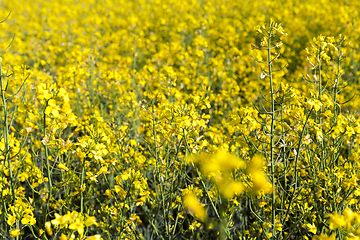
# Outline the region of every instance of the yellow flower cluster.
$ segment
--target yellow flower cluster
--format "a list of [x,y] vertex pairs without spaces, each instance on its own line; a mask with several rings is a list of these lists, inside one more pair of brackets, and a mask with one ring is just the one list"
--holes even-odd
[[267,193],[272,192],[272,186],[270,182],[268,180],[266,174],[266,166],[264,169],[264,162],[263,158],[259,155],[255,155],[257,156],[254,156],[249,165],[247,169],[247,171],[250,176],[252,180],[252,190],[256,193]]
[[51,0],[14,0],[0,2],[0,15],[2,31],[0,69],[0,237],[22,239],[208,239],[358,239],[358,210],[360,206],[360,118],[359,114],[360,36],[360,1],[302,0],[275,1],[157,0]]
[[[51,224],[48,222],[45,223],[45,228],[47,232],[49,235],[53,235],[53,231],[51,225],[53,225],[56,229],[57,231],[62,229],[66,229],[73,230],[79,233],[81,239],[84,234],[85,228],[86,228],[92,225],[98,225],[94,216],[90,217],[91,216],[85,216],[75,211],[71,212],[69,212],[66,214],[62,216],[58,214],[55,214],[55,219],[51,220]],[[67,239],[66,234],[61,233],[60,239]],[[69,239],[73,238],[75,237],[69,237],[71,238]]]
[[[349,209],[345,209],[340,216],[338,213],[328,214],[329,220],[329,228],[332,230],[341,229],[345,230],[346,234],[345,235],[345,239],[353,239],[355,240],[360,239],[359,234],[360,236],[360,229],[358,229],[360,224],[360,217],[358,213],[353,211]],[[315,239],[322,240],[331,239],[335,239],[335,235],[333,233],[329,238],[326,234],[322,234],[313,238]]]
[[234,170],[239,170],[245,168],[245,163],[241,160],[223,150],[220,150],[213,155],[202,155],[194,157],[189,162],[195,163],[199,163],[202,171],[208,178],[213,179],[222,195],[227,198],[232,198],[236,195],[241,194],[245,189],[244,184],[239,181],[234,181],[232,174]]

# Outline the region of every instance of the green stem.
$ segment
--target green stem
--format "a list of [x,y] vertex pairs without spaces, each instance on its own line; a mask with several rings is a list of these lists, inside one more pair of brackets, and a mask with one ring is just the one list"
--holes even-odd
[[46,205],[46,209],[44,212],[44,227],[47,220],[48,210],[49,212],[50,199],[52,195],[52,179],[50,167],[49,156],[47,144],[47,134],[46,127],[47,129],[46,120],[46,116],[45,111],[44,109],[43,121],[43,125],[44,137],[46,141],[44,144],[45,155],[46,167],[48,175],[48,195]]
[[166,206],[164,193],[163,184],[164,180],[163,182],[161,174],[159,167],[159,160],[157,146],[157,140],[156,127],[155,118],[154,105],[154,101],[152,104],[152,115],[153,131],[155,148],[155,152],[156,168],[157,173],[158,173],[156,182],[159,183],[160,193],[161,201],[163,212],[163,216],[165,223],[166,236],[170,236],[170,231],[168,223],[168,217],[166,213]]
[[313,108],[309,111],[309,112],[302,130],[300,137],[298,146],[297,151],[295,154],[295,176],[294,185],[294,189],[292,193],[292,198],[291,196],[290,202],[286,211],[286,213],[281,222],[284,225],[287,218],[290,212],[291,206],[295,198],[296,190],[297,192],[298,174],[298,157],[300,153],[301,145],[302,147],[302,142],[305,132],[305,130]]
[[271,102],[271,120],[270,151],[271,172],[272,178],[272,227],[272,233],[275,238],[275,229],[276,211],[275,206],[276,202],[275,173],[274,151],[274,147],[275,115],[275,111],[274,90],[273,85],[272,68],[271,51],[271,47],[272,29],[270,28],[269,38],[268,43],[268,71],[270,80]]
[[80,179],[80,211],[82,215],[84,211],[84,200],[83,187],[84,183],[85,167],[85,156],[82,163],[82,169]]
[[12,164],[10,155],[9,136],[9,122],[8,117],[7,100],[5,96],[6,89],[4,88],[4,84],[6,80],[6,75],[4,78],[2,71],[1,60],[0,63],[0,75],[1,95],[3,104],[4,122],[3,128],[4,130],[5,156],[5,161],[7,161],[9,170],[10,180],[10,189],[12,194],[13,200],[14,205],[16,201],[16,199],[14,187],[14,180],[12,169]]

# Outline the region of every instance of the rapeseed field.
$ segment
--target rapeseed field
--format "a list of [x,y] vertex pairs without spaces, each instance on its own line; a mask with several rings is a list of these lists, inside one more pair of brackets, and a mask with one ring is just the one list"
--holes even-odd
[[269,1],[221,0],[5,0],[0,2],[1,35],[0,44],[0,153],[0,239],[82,240],[199,239],[356,240],[360,240],[360,120],[359,116],[360,96],[360,1],[308,0]]

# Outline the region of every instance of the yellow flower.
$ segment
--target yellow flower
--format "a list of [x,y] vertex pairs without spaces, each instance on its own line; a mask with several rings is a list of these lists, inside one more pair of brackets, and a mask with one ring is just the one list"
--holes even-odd
[[11,237],[16,237],[20,235],[20,229],[13,229],[12,231],[11,229],[10,236]]
[[12,215],[8,216],[7,224],[11,226],[15,223],[16,220],[16,216],[15,215]]
[[66,164],[60,163],[59,162],[58,167],[59,169],[67,171],[70,170],[64,165]]
[[329,228],[332,230],[339,228],[346,225],[346,220],[345,222],[344,216],[340,215],[336,213],[332,214],[330,216],[329,224]]
[[196,221],[195,221],[189,226],[189,230],[193,231],[197,228],[201,226],[201,223],[200,223]]
[[215,153],[215,154],[211,156],[205,155],[201,155],[194,159],[195,162],[200,161],[202,169],[204,173],[209,174],[214,173],[220,171],[227,173],[231,171],[237,169],[241,168],[240,169],[244,168],[245,164],[242,160],[236,157],[224,150],[220,150]]
[[51,226],[51,223],[50,222],[46,222],[45,225],[45,229],[48,234],[50,235],[54,234],[53,233]]
[[312,239],[317,240],[335,240],[335,234],[333,234],[330,236],[324,235],[326,234],[320,234],[322,235],[316,236]]
[[191,193],[188,193],[184,198],[184,204],[186,208],[198,218],[202,220],[205,220],[207,216],[204,208],[199,202],[195,195]]
[[258,26],[254,27],[254,30],[260,33],[262,33],[262,31],[260,25],[256,25]]
[[36,223],[36,219],[31,215],[27,214],[25,214],[22,219],[21,222],[23,224],[27,224],[34,225]]
[[84,225],[80,220],[78,217],[73,223],[69,225],[69,229],[74,230],[76,230],[80,235],[82,237],[84,233]]
[[50,115],[51,112],[54,118],[58,118],[59,117],[59,113],[58,108],[55,104],[55,106],[52,106],[50,105],[46,107],[45,113],[46,115]]
[[310,232],[314,234],[316,234],[317,230],[317,229],[314,223],[311,224],[309,223],[306,225],[309,231]]
[[85,226],[88,227],[92,225],[96,225],[97,226],[98,225],[96,221],[96,218],[93,216],[89,217],[88,217],[85,222]]
[[258,154],[254,156],[250,164],[247,169],[247,171],[252,177],[253,187],[252,185],[253,191],[253,192],[258,193],[262,191],[267,192],[271,191],[271,185],[268,181],[264,171],[263,168],[264,165],[262,156]]
[[330,118],[334,116],[334,115],[330,110],[326,110],[325,112],[320,114],[319,116],[322,117],[327,117],[325,118],[329,117],[330,117]]
[[92,236],[91,236],[85,239],[88,240],[102,240],[104,239],[100,236],[102,235],[97,235],[99,234]]
[[307,105],[308,109],[314,108],[316,110],[314,111],[319,111],[322,106],[322,104],[319,100],[315,99],[310,99],[307,101]]
[[282,231],[283,227],[283,225],[279,223],[276,223],[276,230],[278,231]]
[[235,196],[233,195],[238,195],[242,193],[243,192],[245,188],[243,183],[239,182],[233,181],[230,179],[222,178],[218,181],[216,181],[218,187],[221,194],[226,198],[232,198]]
[[66,235],[62,233],[60,237],[58,238],[61,240],[68,240]]

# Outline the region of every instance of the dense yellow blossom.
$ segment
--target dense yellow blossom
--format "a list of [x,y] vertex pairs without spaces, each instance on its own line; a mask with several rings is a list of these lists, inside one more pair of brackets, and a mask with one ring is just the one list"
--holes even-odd
[[3,238],[80,239],[179,239],[359,239],[360,153],[359,81],[360,69],[360,1],[298,0],[281,1],[149,0],[64,0],[0,1],[1,36],[0,79],[0,230]]

